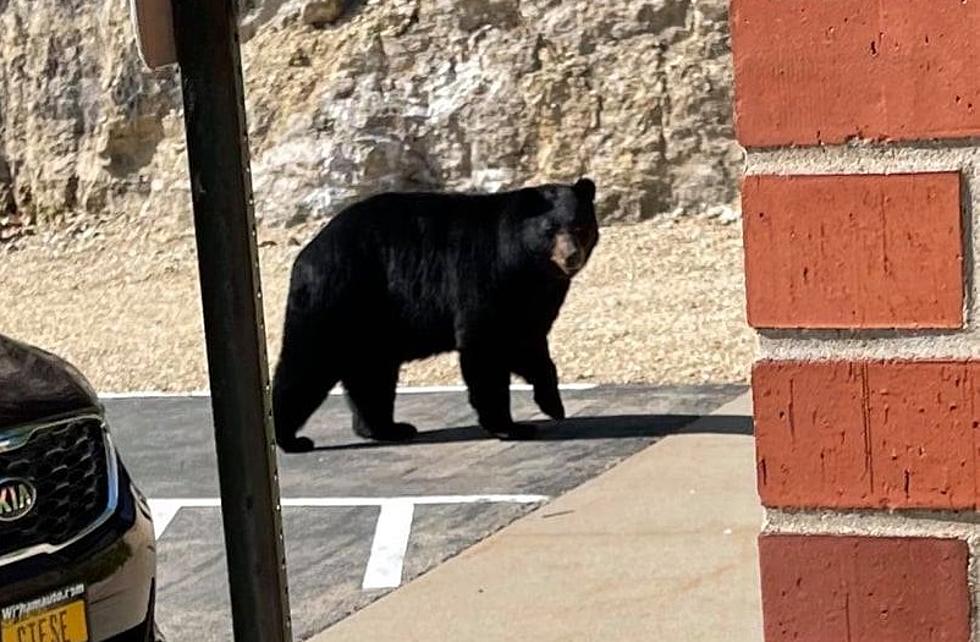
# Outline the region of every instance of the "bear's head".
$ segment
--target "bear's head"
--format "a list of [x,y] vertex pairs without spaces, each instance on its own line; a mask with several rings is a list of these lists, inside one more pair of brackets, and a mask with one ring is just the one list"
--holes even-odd
[[549,185],[523,190],[526,198],[523,209],[522,244],[544,268],[563,278],[571,278],[585,266],[600,238],[594,205],[596,187],[592,180],[583,177],[573,185]]

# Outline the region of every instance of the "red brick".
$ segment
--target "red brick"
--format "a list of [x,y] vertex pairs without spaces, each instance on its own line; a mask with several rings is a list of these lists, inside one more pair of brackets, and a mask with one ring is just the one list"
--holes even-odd
[[789,362],[761,361],[754,366],[752,379],[755,419],[759,494],[765,506],[789,508],[914,508],[970,510],[977,508],[978,427],[980,423],[980,362],[933,362],[911,361],[873,362]]
[[759,538],[765,642],[795,641],[800,642],[968,642],[970,638],[970,595],[968,585],[968,549],[965,542],[951,539],[879,538],[779,535],[768,535]]
[[743,182],[743,208],[748,320],[754,327],[777,328],[957,328],[963,325],[963,251],[960,177],[956,172],[901,175],[795,176],[750,176]]
[[980,3],[975,0],[903,0],[899,2],[845,0],[731,0],[731,19],[735,74],[735,118],[738,140],[747,147],[840,143],[852,137],[887,140],[970,137],[980,134],[980,79],[975,70],[980,55]]

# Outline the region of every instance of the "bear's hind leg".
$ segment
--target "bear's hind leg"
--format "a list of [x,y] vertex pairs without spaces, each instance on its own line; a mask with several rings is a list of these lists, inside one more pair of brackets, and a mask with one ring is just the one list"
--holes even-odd
[[321,334],[298,321],[299,315],[290,309],[287,316],[282,349],[273,380],[272,393],[276,442],[284,452],[308,452],[314,448],[313,440],[305,437],[297,437],[297,433],[322,403],[339,380],[336,361],[327,352]]
[[365,360],[342,377],[347,399],[352,412],[352,426],[355,433],[365,438],[380,441],[398,442],[409,440],[417,434],[417,429],[408,423],[395,423],[393,417],[399,364],[373,362]]
[[[289,365],[289,361],[281,360],[277,368],[273,383],[273,403],[276,439],[279,446],[286,452],[308,452],[315,446],[311,439],[295,435],[323,402],[339,378],[325,370],[326,366],[320,363],[318,368]],[[292,367],[302,368],[291,372]]]

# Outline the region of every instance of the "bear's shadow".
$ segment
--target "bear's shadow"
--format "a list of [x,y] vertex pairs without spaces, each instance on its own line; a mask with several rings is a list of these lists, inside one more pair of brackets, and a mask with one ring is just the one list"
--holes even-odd
[[[529,421],[520,423],[537,426],[538,431],[532,439],[513,441],[538,442],[582,440],[656,438],[673,434],[692,433],[704,433],[738,435],[753,435],[752,417],[735,415],[713,415],[708,417],[697,415],[606,415],[602,416],[574,416],[559,422],[551,421]],[[476,424],[431,430],[421,430],[415,438],[407,442],[393,443],[362,441],[352,443],[318,446],[315,451],[336,451],[490,440],[495,439]]]

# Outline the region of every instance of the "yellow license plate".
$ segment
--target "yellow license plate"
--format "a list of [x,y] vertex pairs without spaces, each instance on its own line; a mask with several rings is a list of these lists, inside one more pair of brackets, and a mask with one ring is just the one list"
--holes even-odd
[[[48,606],[43,598],[33,602],[2,609],[3,619],[0,628],[2,632],[2,642],[85,642],[89,641],[84,598]],[[74,596],[82,594],[84,590],[77,586],[61,594]]]

